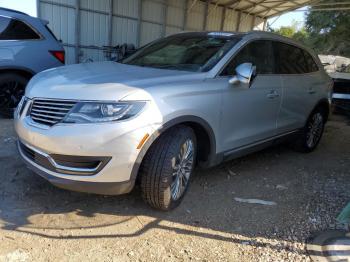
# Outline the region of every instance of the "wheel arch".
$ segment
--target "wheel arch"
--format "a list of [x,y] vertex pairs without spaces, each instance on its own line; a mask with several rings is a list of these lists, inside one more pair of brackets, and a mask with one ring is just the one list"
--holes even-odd
[[27,68],[21,67],[0,67],[0,74],[11,73],[15,73],[20,75],[28,79],[29,81],[35,74],[36,73]]
[[178,117],[167,122],[159,129],[151,135],[143,146],[133,166],[131,176],[131,180],[136,180],[140,166],[144,157],[154,142],[164,133],[174,127],[180,125],[185,125],[191,127],[194,131],[197,139],[197,143],[198,155],[199,159],[198,164],[203,167],[209,167],[215,165],[216,157],[216,141],[215,134],[208,122],[201,118],[196,116],[189,116],[184,116]]
[[309,115],[311,116],[311,115],[315,110],[320,109],[324,112],[325,122],[327,122],[329,117],[330,111],[330,104],[328,99],[324,98],[320,100],[313,109]]

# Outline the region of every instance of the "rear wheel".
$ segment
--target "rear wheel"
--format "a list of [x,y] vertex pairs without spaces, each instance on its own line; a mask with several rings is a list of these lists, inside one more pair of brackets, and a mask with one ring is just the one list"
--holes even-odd
[[0,75],[0,114],[5,117],[12,117],[14,110],[20,101],[22,96],[24,95],[25,88],[29,80],[21,75],[14,73],[6,73]]
[[181,202],[187,190],[195,164],[196,154],[196,138],[192,129],[186,126],[181,125],[173,128],[161,136],[151,147],[144,159],[140,169],[141,183],[141,187],[143,198],[148,204],[155,208],[163,210],[170,210],[178,206]]
[[316,109],[311,115],[308,120],[305,126],[301,132],[294,146],[297,151],[303,152],[307,153],[312,151],[315,150],[321,139],[323,134],[325,122],[325,116],[324,112],[320,109]]

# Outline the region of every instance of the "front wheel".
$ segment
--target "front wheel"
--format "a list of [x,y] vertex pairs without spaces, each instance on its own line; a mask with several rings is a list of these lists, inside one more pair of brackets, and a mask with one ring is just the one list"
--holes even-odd
[[143,161],[140,169],[141,183],[141,187],[143,198],[149,205],[155,208],[163,210],[170,210],[178,206],[181,202],[187,190],[195,164],[196,156],[196,137],[192,129],[186,126],[179,125],[168,131],[156,140],[147,153]]
[[325,117],[322,111],[323,110],[315,110],[311,115],[308,120],[305,126],[301,132],[294,145],[295,149],[300,152],[308,153],[314,151],[319,143],[322,137],[324,129],[325,123]]

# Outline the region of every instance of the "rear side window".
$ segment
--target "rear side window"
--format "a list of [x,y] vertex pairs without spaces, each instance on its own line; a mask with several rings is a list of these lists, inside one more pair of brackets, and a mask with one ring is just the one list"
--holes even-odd
[[313,58],[308,52],[304,50],[304,54],[308,68],[308,72],[314,72],[319,71],[318,65],[316,63]]
[[275,57],[276,71],[277,74],[303,74],[309,72],[308,65],[305,58],[303,50],[297,47],[287,44],[278,42],[274,42],[273,45],[274,53]]
[[256,74],[270,74],[274,73],[274,65],[273,60],[274,62],[271,46],[271,41],[262,40],[258,40],[248,44],[239,51],[238,53],[226,67],[223,71],[221,75],[226,76],[235,75],[235,68],[243,63],[252,63],[256,68]]
[[51,35],[55,40],[59,41],[55,35],[50,28],[46,25],[45,27]]
[[0,40],[29,40],[40,39],[40,36],[32,29],[26,24],[23,22],[18,20],[0,16]]

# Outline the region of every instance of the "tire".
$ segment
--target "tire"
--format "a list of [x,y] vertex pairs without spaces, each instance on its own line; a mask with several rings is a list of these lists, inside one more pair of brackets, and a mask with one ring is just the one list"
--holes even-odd
[[179,205],[187,191],[192,173],[196,162],[196,153],[197,145],[195,133],[191,128],[183,125],[179,125],[171,129],[159,137],[150,148],[145,157],[140,168],[141,184],[142,197],[151,207],[165,211],[173,209]]
[[315,110],[314,110],[308,119],[307,123],[301,131],[296,140],[294,144],[294,149],[297,151],[305,153],[309,153],[315,150],[319,143],[322,137],[324,129],[326,116],[325,115],[324,111],[320,108]]
[[14,110],[20,101],[25,92],[25,88],[29,80],[21,75],[14,73],[5,73],[0,75],[0,115],[7,118],[12,118]]

